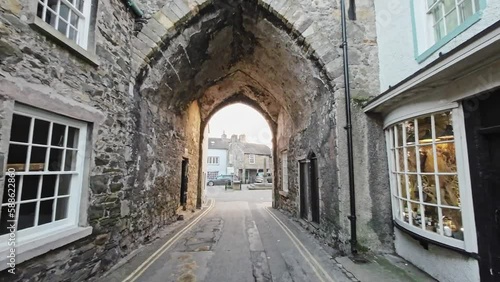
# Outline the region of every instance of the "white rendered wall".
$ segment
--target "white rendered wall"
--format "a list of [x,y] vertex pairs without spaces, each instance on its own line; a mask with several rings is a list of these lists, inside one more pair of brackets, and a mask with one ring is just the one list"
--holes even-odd
[[[391,84],[392,87],[399,82],[430,63],[439,57],[440,51],[444,54],[448,52],[499,20],[500,20],[500,0],[487,0],[487,5],[480,20],[446,44],[432,55],[420,63],[415,60],[412,23],[412,18],[410,6],[411,0],[375,0],[375,6],[377,18],[377,39],[379,51],[380,85],[381,93],[387,90]],[[421,53],[426,50],[420,50]],[[413,0],[416,1],[424,1],[422,0]]]
[[396,253],[427,273],[439,281],[444,282],[476,282],[480,281],[478,261],[474,259],[450,250],[439,247],[429,244],[429,250],[425,250],[418,242],[406,234],[395,228],[395,245]]
[[[218,171],[219,175],[226,174],[227,174],[227,150],[217,149],[208,149],[207,151],[207,155],[205,159],[206,166],[207,170],[207,172]],[[207,163],[207,158],[210,157],[219,157],[219,163],[218,165],[210,164]]]

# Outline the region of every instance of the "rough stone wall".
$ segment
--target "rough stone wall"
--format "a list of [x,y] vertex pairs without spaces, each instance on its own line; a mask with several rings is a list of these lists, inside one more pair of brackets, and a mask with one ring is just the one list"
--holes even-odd
[[[30,281],[85,281],[106,271],[120,259],[142,244],[154,238],[158,229],[176,219],[176,211],[179,206],[180,169],[182,156],[191,158],[188,208],[195,208],[198,183],[198,155],[200,118],[197,106],[193,105],[187,113],[177,114],[165,100],[158,101],[153,97],[135,95],[129,86],[131,79],[131,44],[133,36],[134,18],[121,0],[94,1],[92,17],[95,21],[95,46],[90,47],[99,59],[100,65],[96,67],[81,59],[68,48],[56,43],[49,37],[31,27],[28,23],[33,4],[31,0],[10,0],[0,2],[0,93],[1,155],[6,156],[13,105],[16,96],[24,95],[24,103],[43,108],[48,96],[56,104],[54,108],[72,107],[69,116],[89,120],[78,109],[91,109],[97,117],[103,117],[101,121],[92,120],[89,144],[92,153],[87,165],[89,172],[84,183],[88,183],[89,195],[83,208],[88,217],[85,223],[93,227],[93,235],[17,265],[17,277],[0,275],[2,279]],[[191,131],[184,132],[187,124],[194,125]]]

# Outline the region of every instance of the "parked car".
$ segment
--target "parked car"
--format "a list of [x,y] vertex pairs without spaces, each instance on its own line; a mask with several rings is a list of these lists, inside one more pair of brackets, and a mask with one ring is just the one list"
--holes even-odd
[[271,173],[267,173],[265,177],[264,174],[265,173],[259,172],[255,179],[255,182],[258,183],[272,183],[272,178]]
[[208,186],[221,185],[231,184],[233,179],[233,176],[231,175],[218,175],[216,179],[210,180],[207,183]]

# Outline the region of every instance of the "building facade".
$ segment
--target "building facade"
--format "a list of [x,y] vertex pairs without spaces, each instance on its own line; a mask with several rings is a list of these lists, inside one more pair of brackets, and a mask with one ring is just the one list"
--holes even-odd
[[206,159],[207,175],[207,181],[215,179],[219,175],[226,175],[227,173],[229,140],[224,133],[221,138],[208,138],[208,146]]
[[495,112],[500,104],[500,61],[498,55],[500,51],[500,2],[481,0],[455,2],[434,0],[430,1],[375,1],[379,55],[381,94],[369,102],[364,108],[367,114],[380,114],[386,137],[393,223],[395,227],[395,251],[440,281],[498,281],[500,277],[500,250],[498,246],[499,230],[496,223],[498,202],[495,189],[500,183],[498,176],[500,117]]
[[257,176],[266,176],[272,172],[272,154],[271,150],[268,146],[263,144],[249,143],[246,140],[246,136],[244,135],[237,136],[233,135],[230,140],[228,155],[228,169],[234,173],[244,183],[254,183]]

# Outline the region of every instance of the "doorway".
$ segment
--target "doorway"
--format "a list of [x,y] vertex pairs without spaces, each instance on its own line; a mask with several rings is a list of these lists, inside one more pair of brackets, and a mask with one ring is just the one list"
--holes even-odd
[[186,207],[187,201],[187,197],[188,177],[188,167],[189,161],[187,158],[183,158],[181,166],[182,166],[181,171],[181,178],[180,197],[180,206],[181,204],[185,210]]
[[500,116],[498,112],[500,105],[500,90],[493,93],[489,93],[463,101],[470,167],[470,171],[478,244],[481,281],[500,281]]
[[308,216],[307,197],[307,167],[308,163],[306,160],[303,160],[299,161],[299,190],[300,196],[299,194],[300,200],[300,217],[306,220],[308,220]]
[[319,195],[318,176],[318,172],[317,159],[316,155],[312,152],[309,156],[309,177],[310,189],[309,187],[311,204],[312,222],[320,224],[320,206]]

